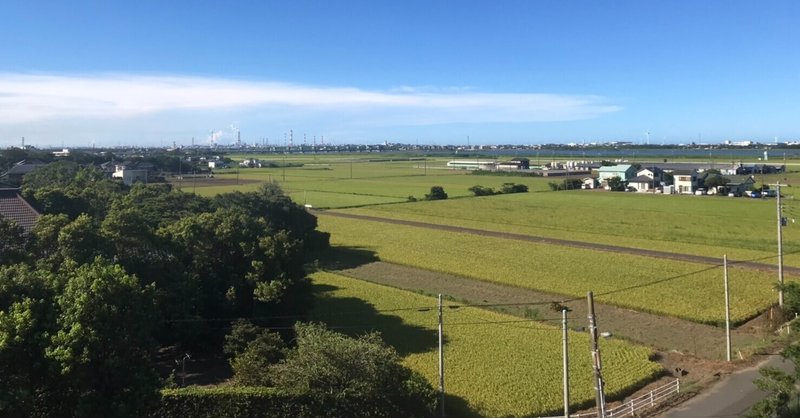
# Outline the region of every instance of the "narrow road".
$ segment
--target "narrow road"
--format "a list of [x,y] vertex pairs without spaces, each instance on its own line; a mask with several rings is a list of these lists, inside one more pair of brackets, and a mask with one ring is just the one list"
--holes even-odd
[[795,368],[791,362],[778,355],[770,355],[767,359],[752,367],[740,370],[729,375],[707,391],[661,415],[661,418],[729,418],[742,417],[758,401],[765,398],[766,394],[762,392],[753,385],[752,381],[760,376],[758,370],[763,367],[770,366],[775,367],[792,374]]
[[[394,219],[329,211],[313,210],[314,215],[324,215],[352,219],[363,220],[431,229],[507,239],[593,250],[628,254],[649,257],[699,263],[720,266],[721,262],[719,258],[701,256],[618,246],[537,236],[485,230],[406,220]],[[777,266],[747,261],[741,261],[729,260],[729,265],[755,270],[768,271],[777,271]],[[800,275],[800,268],[796,267],[784,266],[784,273]]]

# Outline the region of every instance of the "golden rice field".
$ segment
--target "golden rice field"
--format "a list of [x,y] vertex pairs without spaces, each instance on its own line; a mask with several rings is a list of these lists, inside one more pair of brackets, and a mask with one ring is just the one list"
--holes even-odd
[[[718,324],[724,322],[723,274],[722,267],[606,252],[540,244],[512,240],[369,221],[338,218],[319,214],[320,229],[331,233],[331,245],[362,249],[375,253],[381,260],[493,282],[575,297],[583,297],[587,291],[593,291],[598,301],[658,314],[664,314],[699,322]],[[730,268],[731,314],[733,322],[743,322],[776,301],[774,274],[737,268]]]
[[[445,389],[450,396],[446,402],[450,416],[461,416],[464,402],[473,411],[487,417],[532,416],[560,413],[562,406],[562,348],[560,314],[553,312],[553,321],[546,323],[529,321],[473,307],[446,308],[444,315],[445,355]],[[380,331],[387,343],[396,347],[406,365],[423,374],[434,387],[438,386],[437,316],[435,298],[319,271],[312,276],[316,297],[312,317],[340,331],[357,334],[373,330]],[[618,340],[601,340],[604,378],[607,384],[607,394],[612,397],[651,379],[661,372],[660,365],[649,360],[651,349]],[[571,406],[586,405],[594,400],[588,333],[569,332]]]

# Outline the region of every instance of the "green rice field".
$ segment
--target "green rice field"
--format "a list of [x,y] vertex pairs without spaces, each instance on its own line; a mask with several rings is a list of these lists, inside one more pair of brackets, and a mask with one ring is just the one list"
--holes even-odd
[[[424,228],[334,217],[321,214],[319,218],[320,229],[331,233],[332,245],[371,251],[381,260],[493,282],[581,298],[589,291],[593,291],[599,301],[643,311],[673,316],[699,322],[718,324],[724,321],[724,299],[708,297],[714,288],[722,290],[722,267],[582,249],[564,247],[445,231],[434,231]],[[742,322],[762,311],[776,300],[774,275],[758,271],[730,268],[731,314],[734,322]]]
[[[562,405],[562,360],[560,314],[553,312],[554,320],[548,323],[530,321],[472,307],[461,307],[457,309],[447,308],[444,314],[445,356],[445,388],[449,396],[446,403],[450,417],[467,415],[466,407],[484,417],[516,417],[558,414]],[[406,365],[423,374],[434,387],[438,386],[437,312],[434,298],[353,279],[330,273],[319,272],[312,275],[316,296],[313,319],[327,323],[332,328],[353,334],[376,330],[381,332],[386,342],[397,349]],[[651,349],[618,340],[601,340],[604,372],[608,396],[614,397],[653,378],[661,372],[660,365],[649,360]],[[594,401],[588,334],[570,332],[569,339],[571,405],[586,406]]]
[[[345,212],[381,217],[547,237],[721,258],[726,253],[731,260],[750,260],[773,264],[777,262],[777,221],[775,200],[719,197],[711,196],[651,195],[597,191],[564,191],[543,193],[526,193],[443,201],[421,202],[350,209]],[[800,225],[790,223],[784,229],[784,261],[786,265],[800,266]],[[789,199],[784,206],[787,217],[800,213],[800,205]]]

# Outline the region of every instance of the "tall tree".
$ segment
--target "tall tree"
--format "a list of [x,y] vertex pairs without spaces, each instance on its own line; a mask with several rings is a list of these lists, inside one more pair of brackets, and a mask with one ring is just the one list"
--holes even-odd
[[368,334],[356,339],[328,330],[322,325],[297,323],[296,328],[297,348],[289,352],[285,360],[274,366],[274,380],[276,386],[311,395],[311,399],[321,405],[325,405],[330,416],[369,417],[420,417],[431,416],[435,402],[435,393],[430,385],[422,376],[402,365],[395,350],[384,344],[377,333]]
[[66,272],[64,289],[56,298],[59,315],[57,321],[58,330],[53,336],[45,355],[56,363],[63,378],[70,408],[74,416],[141,416],[157,399],[159,380],[152,366],[155,343],[152,337],[156,318],[152,286],[141,287],[137,278],[129,275],[119,266],[100,258]]

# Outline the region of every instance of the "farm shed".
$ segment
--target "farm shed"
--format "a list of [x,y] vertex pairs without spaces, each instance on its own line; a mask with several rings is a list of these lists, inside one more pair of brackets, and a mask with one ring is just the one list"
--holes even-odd
[[605,182],[614,177],[619,177],[623,181],[627,181],[635,176],[635,170],[632,165],[626,164],[621,165],[609,166],[603,166],[598,169],[598,178],[600,182]]

